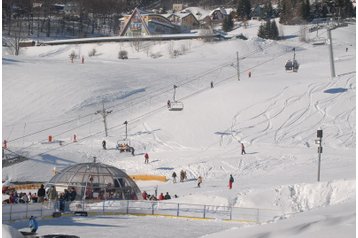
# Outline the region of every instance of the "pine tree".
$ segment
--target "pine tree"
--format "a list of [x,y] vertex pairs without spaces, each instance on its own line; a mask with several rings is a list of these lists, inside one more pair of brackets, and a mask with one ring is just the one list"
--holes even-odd
[[293,9],[292,5],[291,0],[282,0],[281,4],[282,8],[282,10],[280,16],[280,20],[279,22],[283,24],[289,24],[291,20],[293,17]]
[[239,0],[238,2],[237,13],[240,18],[245,19],[250,19],[251,8],[251,4],[250,0]]
[[309,21],[310,19],[310,5],[309,0],[303,0],[301,6],[301,15],[304,20]]
[[271,32],[271,33],[272,38],[270,39],[277,40],[279,39],[279,34],[277,25],[274,19],[271,23],[271,28],[270,26]]
[[270,39],[277,40],[279,39],[279,35],[277,26],[275,21],[273,20],[274,21],[267,20],[266,23],[260,25],[258,33],[258,36],[264,39]]

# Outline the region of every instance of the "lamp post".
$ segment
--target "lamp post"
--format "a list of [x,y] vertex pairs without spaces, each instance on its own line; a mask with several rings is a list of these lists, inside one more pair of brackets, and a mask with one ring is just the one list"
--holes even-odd
[[318,183],[320,180],[320,174],[321,158],[321,154],[323,150],[322,143],[323,131],[321,130],[317,130],[317,139],[315,141],[316,144],[318,144]]
[[127,138],[127,127],[128,123],[126,120],[123,124],[125,125],[125,141]]

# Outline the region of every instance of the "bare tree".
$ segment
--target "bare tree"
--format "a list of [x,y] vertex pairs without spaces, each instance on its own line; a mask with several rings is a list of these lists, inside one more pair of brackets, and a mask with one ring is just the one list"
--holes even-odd
[[21,42],[25,39],[24,34],[22,31],[22,21],[21,19],[17,19],[15,20],[19,23],[15,25],[19,26],[13,30],[12,33],[7,42],[11,54],[18,56],[20,53]]

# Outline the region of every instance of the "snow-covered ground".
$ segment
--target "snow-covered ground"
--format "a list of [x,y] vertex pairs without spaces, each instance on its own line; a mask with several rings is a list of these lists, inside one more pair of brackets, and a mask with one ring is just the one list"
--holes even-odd
[[[30,160],[2,169],[2,178],[12,181],[47,181],[52,177],[54,166],[58,170],[75,163],[92,161],[94,156],[101,162],[123,169],[129,174],[145,174],[164,175],[170,179],[173,171],[187,170],[188,179],[186,183],[158,182],[137,182],[141,189],[152,193],[157,185],[159,191],[179,195],[172,202],[275,209],[286,215],[270,224],[252,225],[219,221],[202,221],[156,217],[140,217],[132,216],[75,218],[67,217],[40,221],[39,235],[64,231],[83,237],[110,237],[119,232],[138,237],[198,237],[274,237],[355,237],[356,161],[356,24],[332,30],[336,78],[330,79],[329,51],[327,46],[315,46],[298,41],[299,26],[278,27],[286,39],[278,42],[256,38],[259,22],[251,21],[247,29],[239,28],[228,35],[242,34],[250,38],[246,41],[237,39],[217,42],[205,42],[198,40],[189,40],[165,42],[146,42],[136,46],[126,43],[112,43],[32,47],[24,49],[18,57],[8,55],[3,47],[2,88],[3,125],[2,138],[8,141],[9,150],[28,156]],[[128,120],[128,136],[136,151],[136,157],[114,150],[116,143],[125,137],[124,120]],[[323,149],[321,169],[321,182],[317,182],[318,153],[315,141],[318,128],[323,129]],[[179,112],[168,111],[165,102],[173,97],[173,84],[177,85],[176,98],[184,103],[184,110]],[[109,137],[104,137],[102,117],[93,113],[102,108],[102,101],[111,113],[108,117]],[[293,56],[293,46],[300,65],[298,73],[285,72],[284,63]],[[82,65],[79,58],[72,64],[68,57],[72,51],[86,59]],[[129,60],[118,60],[119,50],[128,50]],[[239,52],[240,81],[236,80],[236,52]],[[236,178],[233,189],[229,190],[227,185],[230,173]],[[64,142],[62,146],[57,143],[45,143],[49,135]],[[196,188],[195,178],[203,175],[204,181],[200,189]],[[12,224],[17,229],[27,230],[25,221]],[[150,163],[145,165],[143,155],[147,151],[150,156]],[[246,155],[241,155],[240,141],[246,145]],[[102,150],[101,143],[104,138],[110,150]],[[96,48],[97,56],[87,57],[91,50]],[[80,142],[71,143],[74,133]],[[182,54],[173,58],[173,50]],[[212,80],[215,88],[209,88]],[[320,35],[327,36],[322,29]],[[308,37],[315,38],[315,32]]]

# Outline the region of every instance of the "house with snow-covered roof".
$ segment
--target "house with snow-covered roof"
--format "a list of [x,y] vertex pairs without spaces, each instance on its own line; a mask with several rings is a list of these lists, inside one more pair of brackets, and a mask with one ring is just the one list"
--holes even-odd
[[171,23],[179,26],[181,30],[181,32],[188,32],[193,29],[198,29],[200,25],[199,21],[197,19],[192,13],[188,12],[183,12],[185,13],[179,12],[177,13],[173,13],[165,17],[171,22]]
[[163,34],[174,34],[180,32],[180,28],[176,25],[172,24],[167,18],[162,15],[148,12],[135,8],[131,15],[126,15],[121,18],[120,36],[141,36]]

